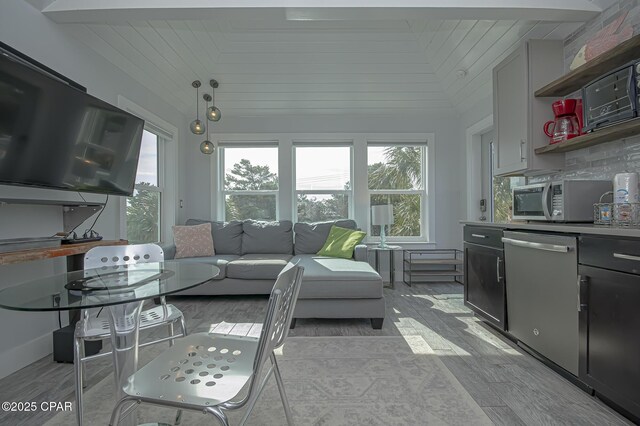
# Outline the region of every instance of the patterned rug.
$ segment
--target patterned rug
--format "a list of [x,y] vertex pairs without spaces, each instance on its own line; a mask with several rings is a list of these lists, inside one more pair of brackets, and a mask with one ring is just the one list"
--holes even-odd
[[[291,337],[279,352],[278,358],[296,425],[381,425],[474,425],[493,424],[420,335],[399,337]],[[113,377],[108,377],[85,393],[85,425],[107,425],[113,404]],[[285,425],[286,421],[274,378],[272,377],[247,423],[251,425]],[[176,411],[142,404],[138,413],[138,422],[165,422],[171,424]],[[194,412],[184,412],[182,422],[184,426],[218,424],[213,417]],[[60,414],[45,424],[51,426],[75,424],[74,412]],[[244,412],[229,412],[230,424],[238,424]]]

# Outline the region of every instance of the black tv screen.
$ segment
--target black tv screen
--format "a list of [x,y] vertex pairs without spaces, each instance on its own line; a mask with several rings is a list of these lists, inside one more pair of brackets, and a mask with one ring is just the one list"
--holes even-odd
[[9,54],[0,51],[0,184],[19,185],[118,195],[132,195],[140,151],[144,121],[124,111],[85,93],[63,81],[34,68]]

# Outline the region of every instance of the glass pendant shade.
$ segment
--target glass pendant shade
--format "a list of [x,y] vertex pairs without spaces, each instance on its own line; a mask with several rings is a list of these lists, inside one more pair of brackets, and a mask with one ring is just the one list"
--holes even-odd
[[204,140],[200,145],[200,151],[204,154],[212,154],[214,150],[214,146],[212,142],[208,140]]
[[192,133],[197,135],[201,135],[205,133],[205,127],[201,120],[197,119],[193,121],[192,121],[190,125],[190,129]]
[[213,106],[212,106],[207,109],[207,113],[206,113],[208,120],[216,122],[220,120],[221,118],[221,112],[217,107]]

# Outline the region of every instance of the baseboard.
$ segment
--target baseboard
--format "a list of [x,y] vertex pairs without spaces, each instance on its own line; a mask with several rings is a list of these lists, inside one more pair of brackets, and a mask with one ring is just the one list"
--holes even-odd
[[13,373],[46,356],[52,352],[52,339],[51,332],[47,333],[22,345],[21,345],[0,353],[0,379],[5,377]]

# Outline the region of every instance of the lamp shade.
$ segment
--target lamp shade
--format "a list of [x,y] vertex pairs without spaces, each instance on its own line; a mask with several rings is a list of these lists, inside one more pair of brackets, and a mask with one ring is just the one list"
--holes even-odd
[[376,205],[371,207],[372,217],[372,225],[389,225],[394,223],[393,206],[391,205]]

